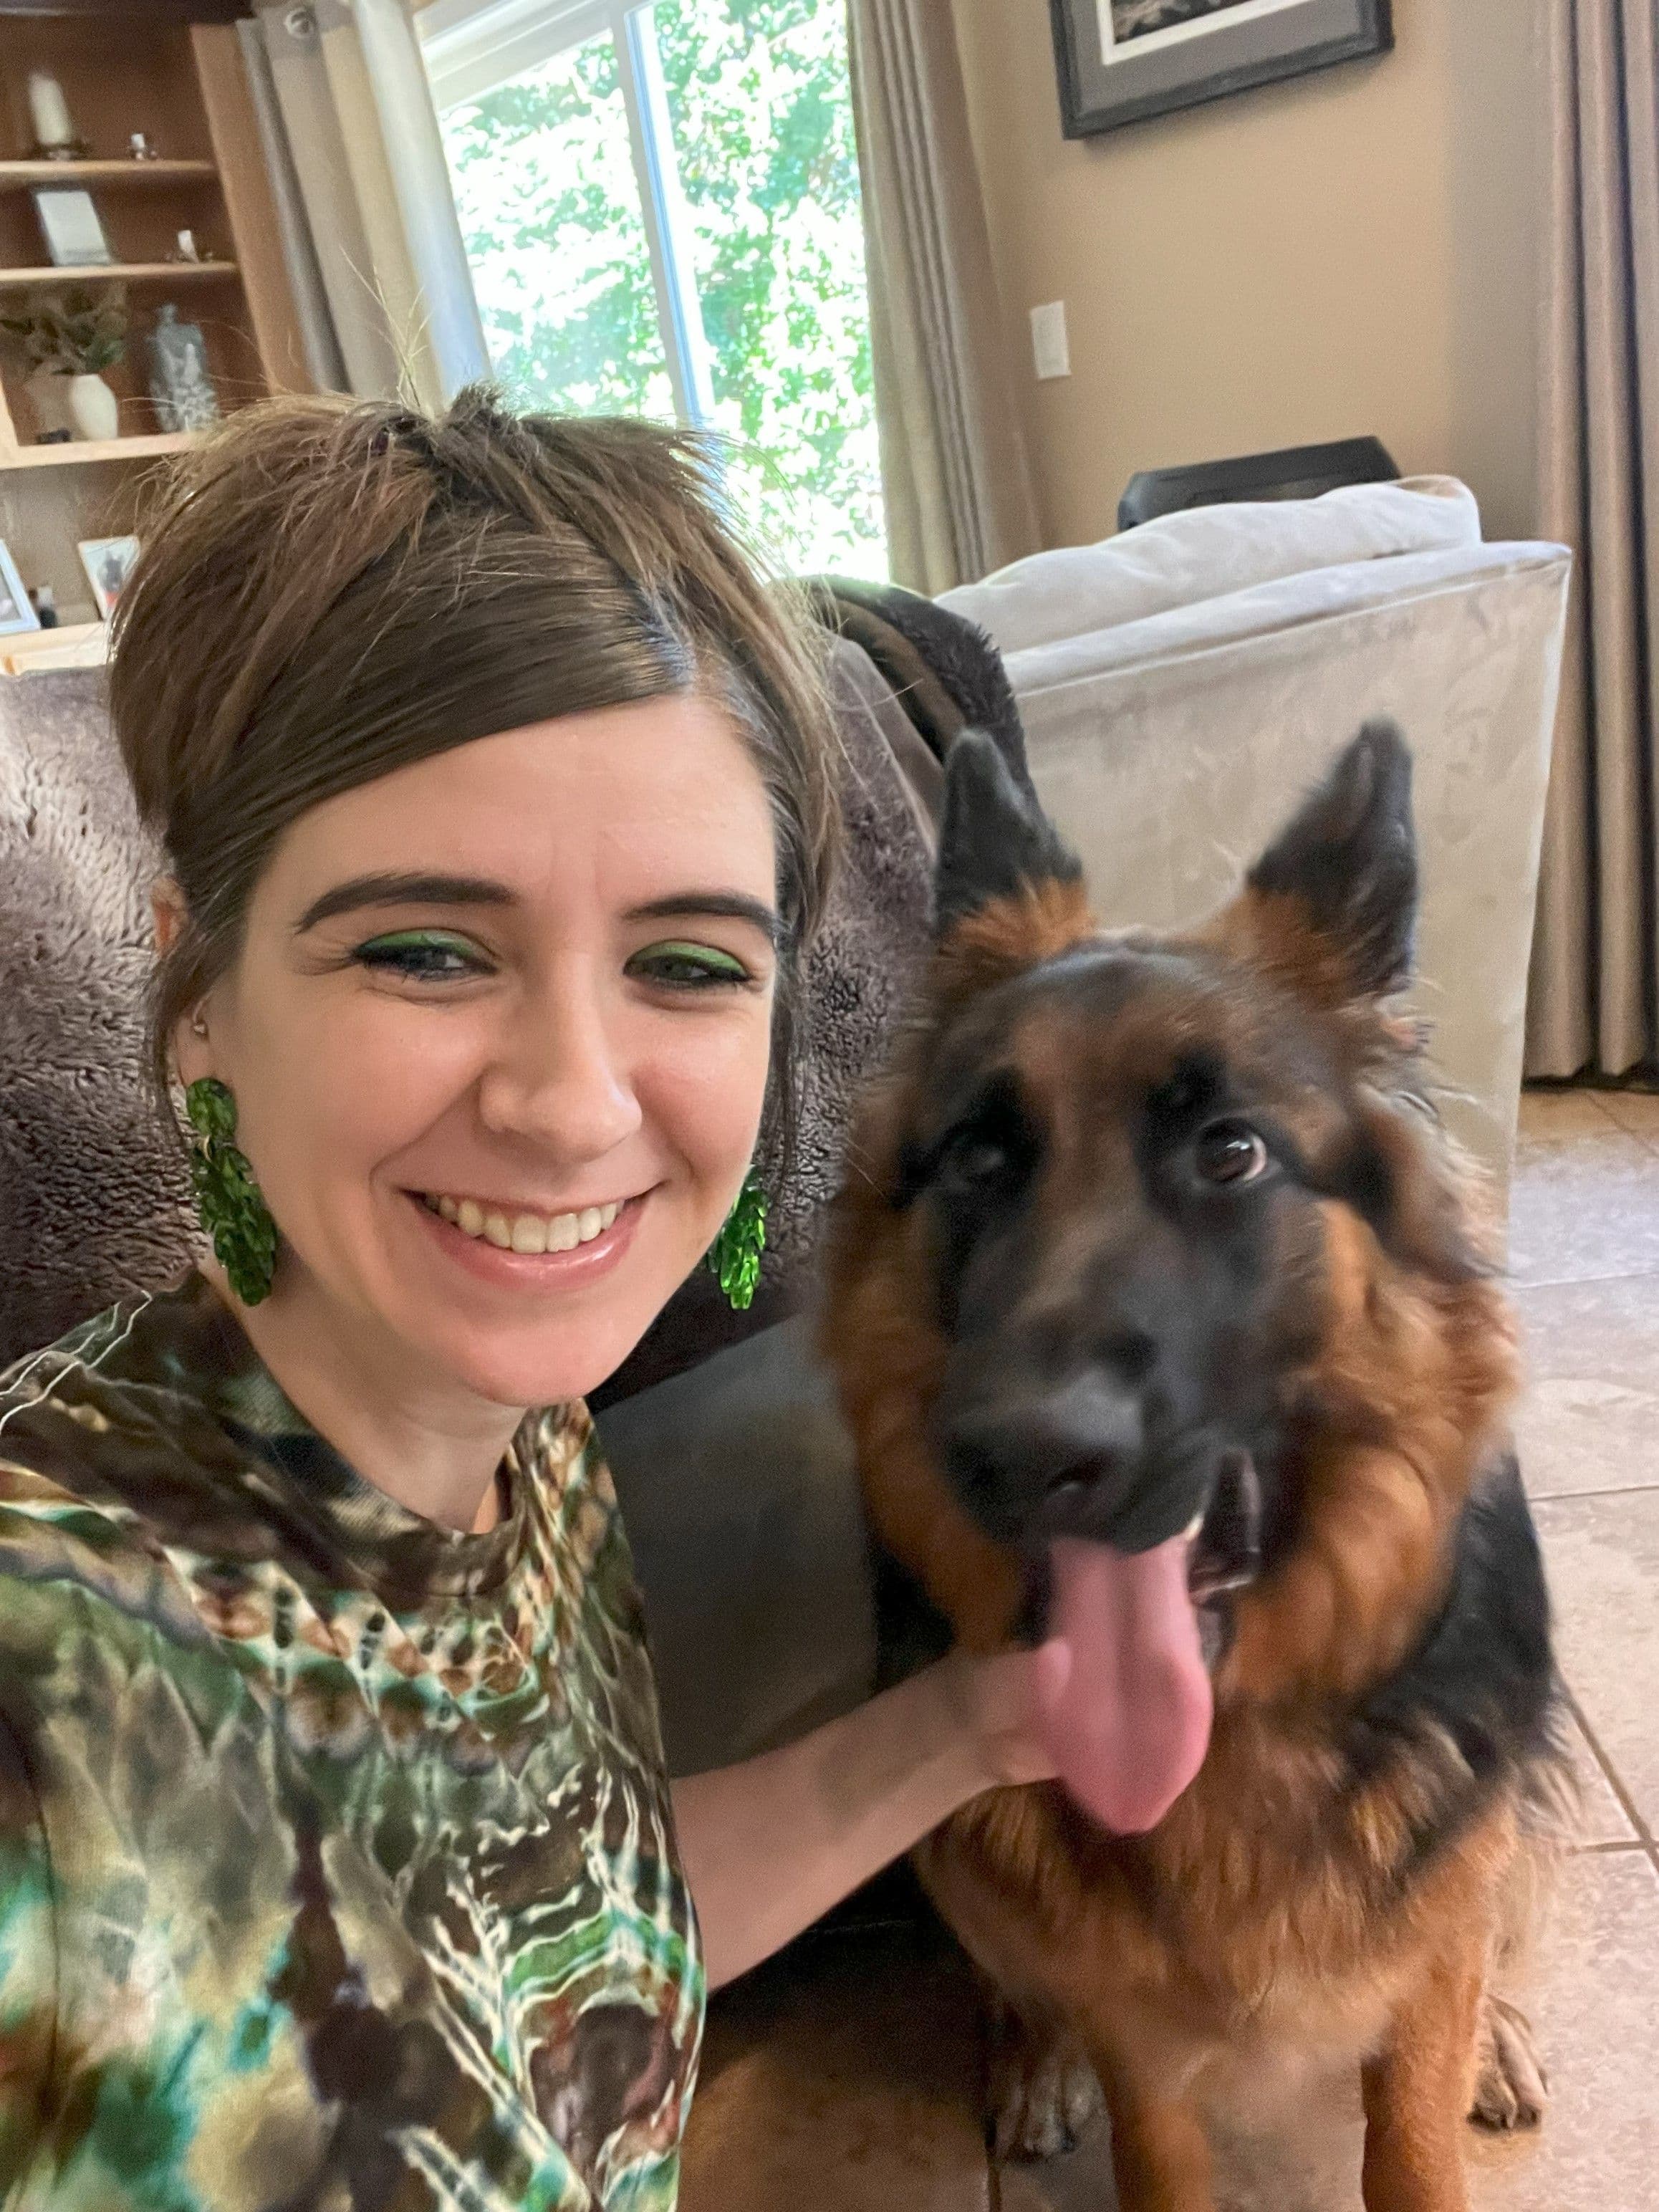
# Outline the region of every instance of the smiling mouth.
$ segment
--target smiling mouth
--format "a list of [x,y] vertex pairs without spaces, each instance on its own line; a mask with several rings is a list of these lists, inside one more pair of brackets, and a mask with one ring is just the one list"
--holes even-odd
[[506,1251],[528,1255],[570,1251],[596,1240],[611,1227],[632,1200],[626,1199],[559,1213],[547,1214],[515,1210],[470,1198],[458,1198],[447,1194],[414,1194],[420,1203],[466,1236]]

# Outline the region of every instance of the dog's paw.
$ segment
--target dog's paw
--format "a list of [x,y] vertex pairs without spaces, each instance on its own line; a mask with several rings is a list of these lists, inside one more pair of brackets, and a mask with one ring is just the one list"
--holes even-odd
[[1484,2004],[1477,2057],[1476,2085],[1471,2119],[1487,2127],[1504,2130],[1537,2126],[1548,2100],[1548,2082],[1537,2053],[1531,2027],[1524,2014],[1508,2002],[1488,1994]]
[[991,2115],[994,2149],[999,2160],[1039,2160],[1072,2151],[1103,2106],[1098,2080],[1078,2044],[1062,2031],[1032,2032],[1010,2019],[995,2050],[991,2075]]

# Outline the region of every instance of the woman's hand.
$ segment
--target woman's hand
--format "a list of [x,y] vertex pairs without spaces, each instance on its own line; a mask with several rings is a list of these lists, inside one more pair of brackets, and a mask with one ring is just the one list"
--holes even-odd
[[940,1689],[966,1733],[985,1788],[1027,1784],[1051,1778],[1056,1768],[1047,1743],[1046,1721],[1063,1692],[1070,1668],[1070,1647],[1056,1640],[1036,1650],[1018,1650],[984,1657],[957,1651],[933,1670]]

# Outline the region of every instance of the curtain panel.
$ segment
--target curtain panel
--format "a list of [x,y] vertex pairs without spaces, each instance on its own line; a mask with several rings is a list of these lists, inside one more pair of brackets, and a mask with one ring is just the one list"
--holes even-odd
[[863,193],[876,400],[889,542],[895,580],[931,595],[978,579],[1041,545],[1029,463],[1009,368],[982,196],[972,147],[962,68],[948,0],[848,0],[853,92]]
[[1589,1071],[1618,1077],[1659,1061],[1659,849],[1656,844],[1656,789],[1659,781],[1659,0],[1546,0],[1542,11],[1550,105],[1540,388],[1540,520],[1543,534],[1573,545],[1577,558],[1547,811],[1529,997],[1527,1073],[1562,1078]]
[[313,380],[318,388],[374,398],[403,394],[417,405],[436,410],[463,385],[490,372],[434,106],[412,20],[402,0],[318,0],[299,6],[266,0],[239,27]]

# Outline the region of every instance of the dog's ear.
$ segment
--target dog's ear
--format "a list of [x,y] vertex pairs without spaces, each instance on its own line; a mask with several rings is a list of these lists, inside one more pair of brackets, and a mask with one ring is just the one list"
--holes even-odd
[[1049,884],[1079,886],[1082,867],[1048,821],[1033,792],[1018,783],[994,739],[983,732],[969,729],[957,737],[947,755],[943,818],[935,878],[935,930],[944,939],[967,917],[999,901],[1012,900]]
[[1224,917],[1229,938],[1246,935],[1255,955],[1319,999],[1339,1003],[1388,998],[1411,978],[1419,889],[1417,848],[1412,814],[1410,753],[1395,725],[1377,720],[1365,726],[1249,872],[1244,893]]

